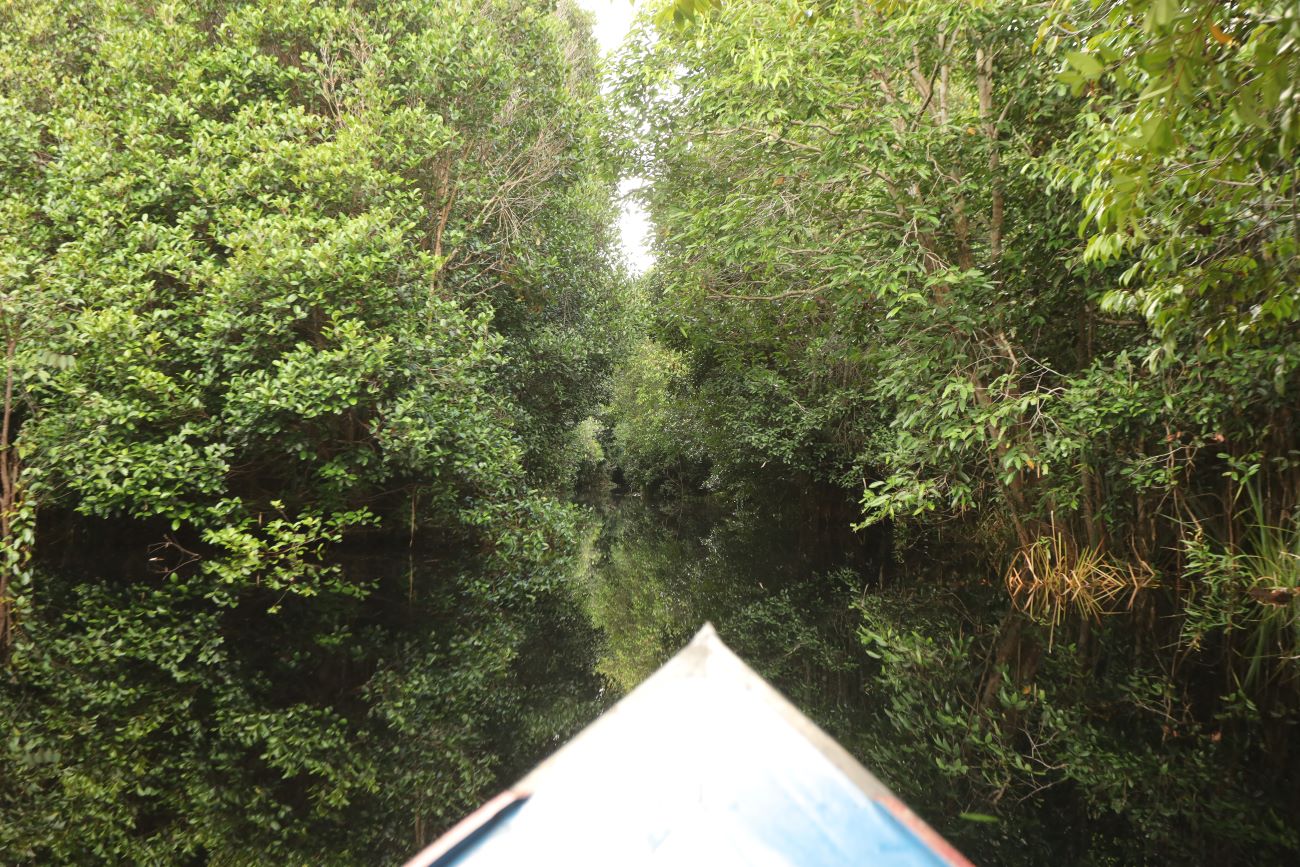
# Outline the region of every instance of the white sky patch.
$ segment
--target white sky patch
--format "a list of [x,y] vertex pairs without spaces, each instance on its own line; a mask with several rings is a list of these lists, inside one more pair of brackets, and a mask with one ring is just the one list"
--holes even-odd
[[[622,199],[619,233],[623,256],[632,274],[643,274],[654,262],[649,250],[651,226],[648,215],[642,204],[626,195],[644,184],[641,178],[626,178],[620,183],[619,192]],[[575,0],[578,6],[596,16],[593,32],[603,54],[608,56],[619,48],[628,33],[637,11],[636,0]]]
[[636,13],[636,3],[632,0],[575,0],[577,6],[595,15],[596,23],[593,31],[603,53],[607,55],[619,47],[629,30]]
[[645,184],[643,178],[627,178],[620,181],[619,192],[623,197],[619,222],[620,239],[624,257],[631,272],[635,275],[641,275],[653,265],[654,258],[650,248],[652,225],[646,210],[640,201],[627,195]]

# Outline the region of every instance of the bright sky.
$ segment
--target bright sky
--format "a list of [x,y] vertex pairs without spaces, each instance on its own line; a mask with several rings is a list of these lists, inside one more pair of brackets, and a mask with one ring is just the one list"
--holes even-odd
[[635,0],[575,0],[578,6],[596,16],[594,34],[603,52],[608,54],[619,46],[629,29],[635,14]]
[[[609,54],[618,48],[629,30],[636,11],[636,0],[576,0],[578,6],[593,14],[596,19],[594,34],[603,52]],[[634,274],[641,274],[654,262],[648,249],[650,225],[646,212],[638,203],[624,198],[619,224],[621,243],[625,260]],[[624,180],[620,185],[620,193],[625,195],[643,182],[634,178]]]

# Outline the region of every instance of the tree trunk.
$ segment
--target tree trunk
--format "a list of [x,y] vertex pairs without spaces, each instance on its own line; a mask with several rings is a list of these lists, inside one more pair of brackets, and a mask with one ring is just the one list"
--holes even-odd
[[19,484],[20,462],[11,439],[14,404],[13,400],[14,370],[18,336],[11,333],[6,343],[5,374],[2,413],[0,420],[0,553],[5,558],[0,564],[0,660],[7,660],[14,635],[15,622],[11,588],[14,571],[22,555],[14,538],[14,517],[19,505],[20,491]]

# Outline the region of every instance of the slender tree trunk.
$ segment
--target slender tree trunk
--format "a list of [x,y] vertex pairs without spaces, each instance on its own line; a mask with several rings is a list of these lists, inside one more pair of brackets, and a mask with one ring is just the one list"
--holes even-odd
[[981,48],[976,48],[976,73],[979,110],[988,149],[988,166],[990,174],[990,213],[989,240],[990,256],[993,262],[997,263],[1002,253],[1004,214],[1004,195],[999,174],[1000,162],[997,122],[993,113],[993,57]]
[[11,439],[14,405],[13,397],[15,360],[17,347],[17,335],[10,333],[6,344],[4,389],[2,412],[0,419],[0,547],[6,555],[6,562],[0,563],[0,660],[7,659],[13,639],[15,623],[11,589],[13,574],[12,546],[15,546],[13,520],[19,504],[19,483],[20,461]]

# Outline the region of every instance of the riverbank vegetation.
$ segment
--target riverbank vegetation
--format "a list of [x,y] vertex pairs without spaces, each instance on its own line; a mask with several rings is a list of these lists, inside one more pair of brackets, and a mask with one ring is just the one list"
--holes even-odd
[[[0,342],[5,357],[0,457],[0,844],[7,863],[371,863],[401,859],[538,759],[662,662],[705,619],[924,815],[981,863],[1290,863],[1299,847],[1300,716],[1300,281],[1299,18],[1291,3],[1149,0],[666,0],[649,4],[623,50],[603,67],[581,11],[549,0],[0,2]],[[629,279],[611,251],[618,177],[637,177],[655,227],[653,270]],[[608,493],[607,476],[630,496],[599,525],[572,497],[577,483]]]
[[1300,710],[1296,571],[1300,444],[1294,414],[1300,367],[1296,208],[1298,20],[1288,5],[1271,3],[763,2],[682,3],[632,42],[619,74],[626,160],[646,179],[659,263],[646,283],[654,334],[625,360],[615,431],[640,479],[737,492],[776,467],[840,486],[860,501],[859,525],[892,527],[900,573],[861,601],[860,639],[879,664],[872,690],[882,722],[867,760],[915,802],[947,801],[948,827],[961,837],[959,813],[998,817],[1008,843],[993,860],[1037,862],[1035,823],[1054,822],[1093,863],[1231,862],[1246,852],[1275,859],[1296,846],[1293,741]]
[[[358,863],[399,858],[490,793],[512,741],[551,742],[554,732],[526,732],[533,708],[564,700],[567,672],[525,695],[515,669],[535,627],[559,632],[575,511],[564,499],[580,456],[574,430],[598,400],[617,340],[615,270],[607,248],[612,192],[602,168],[595,50],[580,12],[540,2],[254,3],[143,4],[90,1],[0,5],[0,279],[8,353],[3,452],[6,577],[3,612],[5,786],[0,787],[0,861],[138,863]],[[383,562],[366,551],[379,538],[402,540]]]

